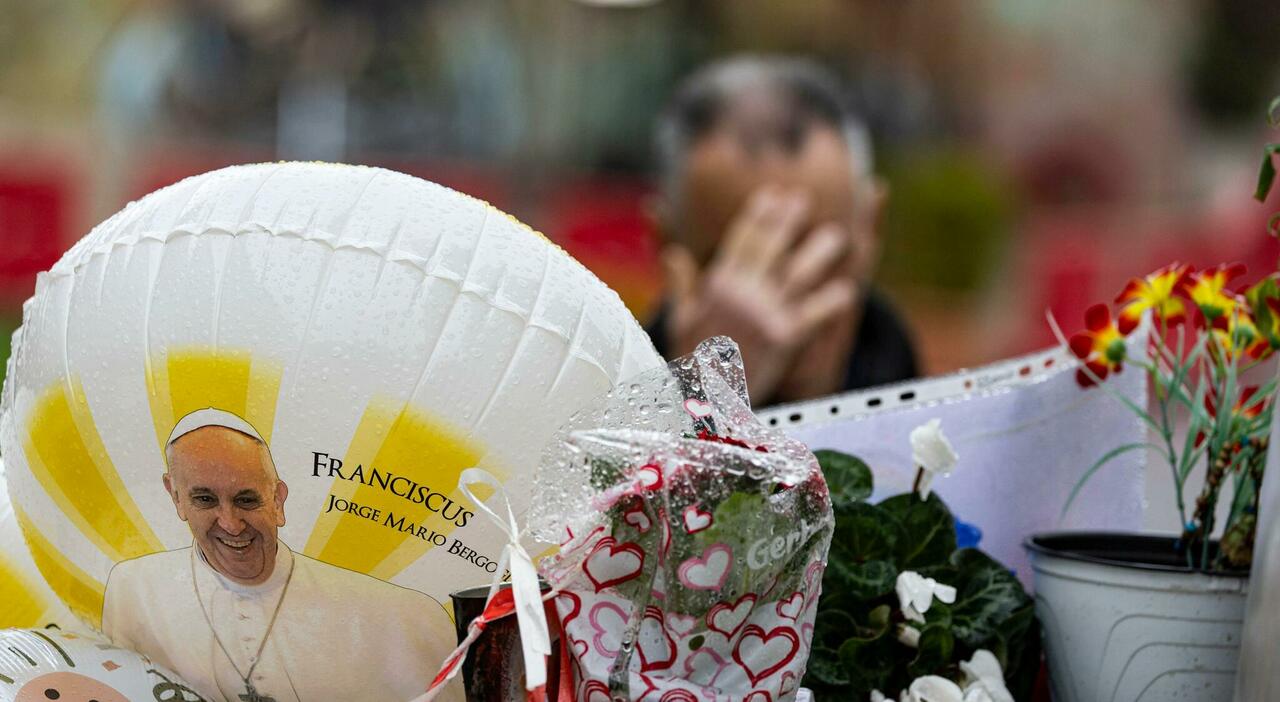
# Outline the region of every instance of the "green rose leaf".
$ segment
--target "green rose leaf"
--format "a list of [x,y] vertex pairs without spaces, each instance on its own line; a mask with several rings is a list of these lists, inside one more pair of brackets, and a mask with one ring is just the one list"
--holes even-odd
[[902,570],[912,570],[944,562],[956,549],[954,519],[949,510],[936,493],[923,501],[913,492],[888,498],[876,506],[897,518],[903,529],[903,538],[898,541],[898,564]]
[[823,449],[814,452],[826,479],[830,493],[833,509],[838,510],[863,501],[870,497],[873,491],[873,479],[871,470],[861,459],[841,452]]
[[1000,626],[1016,611],[1030,604],[1031,600],[1012,573],[1002,565],[976,549],[962,549],[953,555],[952,560],[959,572],[959,580],[953,584],[957,589],[957,600],[951,607],[953,630],[957,640],[972,648],[978,648],[998,633]]

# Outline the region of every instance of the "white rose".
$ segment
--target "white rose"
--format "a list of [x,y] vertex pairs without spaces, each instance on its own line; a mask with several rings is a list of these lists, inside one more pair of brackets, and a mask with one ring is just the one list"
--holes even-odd
[[887,699],[883,693],[878,690],[874,689],[870,693],[870,697],[869,702],[886,702]]
[[913,571],[903,571],[898,576],[895,587],[903,614],[908,620],[920,623],[925,623],[924,613],[928,611],[934,598],[948,604],[955,603],[956,591],[954,587],[942,584],[931,578],[924,577]]
[[1007,689],[999,662],[991,652],[981,649],[974,653],[970,660],[959,664],[965,678],[965,695],[964,702],[1014,702],[1012,695]]
[[958,456],[948,440],[942,432],[940,419],[935,418],[911,430],[910,441],[912,448],[913,461],[922,471],[918,484],[921,500],[927,499],[931,491],[930,484],[935,476],[948,476],[958,461]]
[[937,676],[923,676],[913,681],[904,693],[902,702],[964,702],[963,693],[959,686],[945,678]]

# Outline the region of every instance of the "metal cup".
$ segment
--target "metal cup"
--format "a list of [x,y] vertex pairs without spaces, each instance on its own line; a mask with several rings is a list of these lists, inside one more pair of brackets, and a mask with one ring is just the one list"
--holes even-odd
[[[520,702],[526,698],[524,664],[516,615],[512,614],[490,623],[472,644],[461,669],[467,702]],[[484,611],[489,587],[482,586],[451,593],[458,643],[466,638],[468,625]],[[552,654],[548,657],[547,690],[549,700],[556,700],[559,664],[557,640],[552,638]],[[510,584],[502,584],[502,589],[508,588]]]

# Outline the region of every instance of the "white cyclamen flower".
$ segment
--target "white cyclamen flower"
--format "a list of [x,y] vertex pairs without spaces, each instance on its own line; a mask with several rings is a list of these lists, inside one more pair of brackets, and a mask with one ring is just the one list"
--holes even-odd
[[942,584],[931,578],[924,577],[913,571],[903,571],[898,576],[895,587],[899,600],[901,609],[906,619],[920,623],[925,623],[924,613],[928,611],[934,598],[949,605],[955,602],[956,592],[954,587]]
[[872,689],[870,693],[870,697],[869,702],[886,702],[887,699],[883,693],[876,689]]
[[912,682],[907,690],[903,693],[902,702],[964,702],[963,693],[959,686],[950,680],[939,676],[923,676]]
[[935,418],[911,430],[910,441],[912,448],[913,461],[922,471],[919,481],[919,492],[922,500],[927,499],[931,491],[930,484],[935,476],[948,476],[958,461],[958,456],[941,430],[941,419]]
[[981,648],[975,652],[969,661],[959,663],[960,667],[965,677],[965,695],[964,702],[1014,702],[1013,696],[1007,689],[999,662],[991,652]]
[[897,640],[901,643],[911,648],[918,648],[921,633],[917,628],[903,624],[897,628]]

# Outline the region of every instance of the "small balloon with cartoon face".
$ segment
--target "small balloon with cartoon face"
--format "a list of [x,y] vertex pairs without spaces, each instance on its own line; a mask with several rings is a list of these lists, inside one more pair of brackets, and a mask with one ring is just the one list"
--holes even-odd
[[19,689],[14,702],[129,702],[128,698],[104,682],[71,671],[59,671],[41,675],[29,681]]

